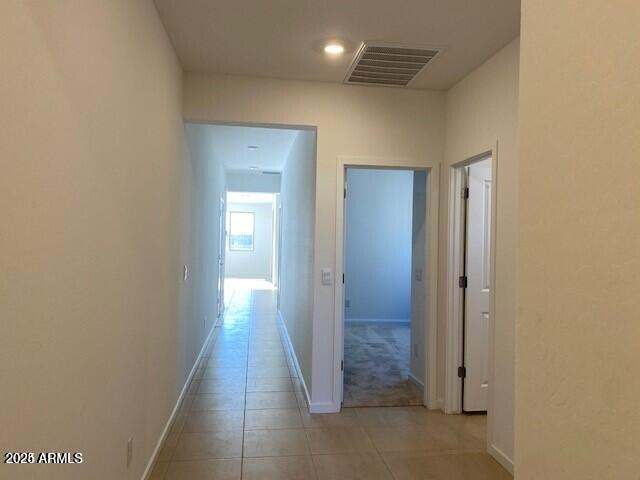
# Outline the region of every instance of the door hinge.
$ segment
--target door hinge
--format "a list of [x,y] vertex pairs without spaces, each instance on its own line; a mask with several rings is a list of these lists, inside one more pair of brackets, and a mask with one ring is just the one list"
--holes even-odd
[[343,272],[342,277],[342,282],[344,285],[345,281],[345,276]]
[[347,195],[347,191],[345,187],[344,189],[344,197],[345,199]]
[[469,188],[467,187],[465,187],[461,189],[461,198],[466,199],[470,198],[469,197]]
[[341,371],[344,371],[344,360],[341,360]]
[[466,378],[466,369],[464,366],[460,366],[459,368],[458,366],[458,378]]
[[468,280],[467,276],[460,276],[459,279],[459,288],[467,288],[468,282]]

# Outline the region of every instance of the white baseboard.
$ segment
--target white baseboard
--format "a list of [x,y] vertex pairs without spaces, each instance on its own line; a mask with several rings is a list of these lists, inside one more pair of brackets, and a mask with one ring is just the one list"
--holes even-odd
[[514,474],[514,465],[513,460],[509,457],[497,447],[493,444],[489,444],[487,450],[490,455],[494,458],[512,475]]
[[[408,372],[408,381],[414,385],[419,389],[422,394],[423,398],[425,397],[425,386],[423,381],[422,381],[416,376],[412,372]],[[429,400],[425,398],[424,405],[427,409],[432,410],[437,409],[437,406],[429,404]]]
[[309,403],[309,412],[314,414],[329,413],[339,413],[341,409],[341,406],[332,402],[317,402],[315,403]]
[[283,333],[283,337],[285,342],[285,347],[288,351],[293,361],[299,379],[303,387],[303,391],[308,405],[309,405],[309,413],[335,413],[340,412],[340,405],[335,404],[332,402],[312,402],[310,394],[304,378],[301,371],[295,350],[293,347],[288,331],[280,310],[278,310],[277,313],[279,325]]
[[443,411],[443,403],[441,399],[435,399],[435,400],[431,402],[427,401],[425,404],[426,408],[430,410],[439,410]]
[[350,318],[346,318],[344,323],[397,323],[410,324],[410,319],[394,319],[372,318],[355,318],[357,319]]
[[423,393],[424,393],[424,383],[413,374],[414,373],[409,372],[408,375],[408,380],[412,383]]
[[168,434],[176,415],[180,405],[186,393],[190,383],[197,369],[198,364],[203,356],[206,349],[209,345],[216,327],[217,319],[209,332],[197,357],[171,413],[166,423],[162,433],[153,451],[141,478],[143,480],[147,480],[150,476],[162,446]]
[[294,363],[298,377],[303,387],[303,391],[308,405],[309,405],[311,411],[311,397],[307,386],[304,378],[302,374],[295,350],[293,346],[285,323],[280,310],[278,308],[277,312],[278,322],[279,326],[283,333],[283,337],[285,341],[285,347],[288,351],[290,356]]

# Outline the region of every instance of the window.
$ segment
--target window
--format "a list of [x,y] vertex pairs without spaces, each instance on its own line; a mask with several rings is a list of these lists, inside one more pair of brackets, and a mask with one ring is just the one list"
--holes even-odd
[[254,251],[254,213],[248,212],[230,212],[229,239],[229,250],[234,251]]

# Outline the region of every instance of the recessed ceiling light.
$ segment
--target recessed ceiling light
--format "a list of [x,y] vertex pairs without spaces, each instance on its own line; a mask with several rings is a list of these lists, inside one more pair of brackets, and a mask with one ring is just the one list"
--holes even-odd
[[252,170],[257,170],[258,167],[256,166],[250,166],[249,169]]
[[326,44],[323,51],[329,55],[335,56],[340,55],[344,52],[344,47],[341,43],[337,42],[330,42]]
[[257,150],[259,147],[256,145],[249,145],[247,148],[250,150]]

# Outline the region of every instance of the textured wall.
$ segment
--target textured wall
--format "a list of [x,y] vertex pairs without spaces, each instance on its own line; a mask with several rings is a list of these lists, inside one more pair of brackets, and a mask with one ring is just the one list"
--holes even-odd
[[[196,223],[187,192],[193,184],[192,167],[185,147],[181,105],[182,73],[152,3],[148,1],[113,0],[84,2],[0,1],[0,112],[0,224],[0,324],[0,375],[3,384],[0,399],[0,451],[83,451],[86,459],[81,466],[0,466],[1,479],[139,479],[158,440],[207,331],[202,318],[194,318],[191,280],[182,283],[182,264],[190,262],[191,240],[186,231]],[[126,441],[134,438],[133,465],[125,468]]]
[[640,135],[640,34],[640,6],[636,0],[563,0],[524,0],[523,5],[520,89],[519,280],[516,362],[516,479],[523,480],[550,478],[561,480],[638,480],[640,473],[640,382],[634,370],[640,358],[640,296],[637,289],[640,282]]
[[297,357],[307,389],[311,389],[313,320],[313,274],[315,209],[316,131],[299,131],[288,155],[282,174],[280,202],[282,210],[280,310]]

